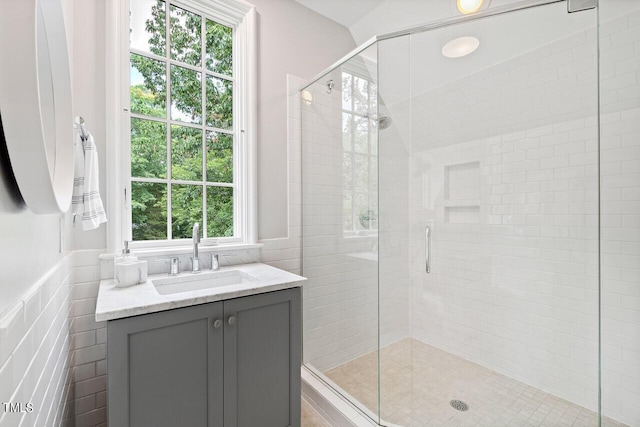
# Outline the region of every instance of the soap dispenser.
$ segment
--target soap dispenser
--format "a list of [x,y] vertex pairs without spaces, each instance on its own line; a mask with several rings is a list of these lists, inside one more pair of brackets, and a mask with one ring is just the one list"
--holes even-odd
[[137,257],[131,254],[129,247],[129,241],[124,240],[124,247],[121,254],[114,257],[114,273],[115,271],[115,266],[120,263],[124,262],[137,261]]
[[138,261],[137,257],[131,254],[129,247],[129,241],[125,241],[123,250],[121,255],[116,256],[114,260],[114,283],[116,287],[127,287],[147,282],[148,269],[146,260]]

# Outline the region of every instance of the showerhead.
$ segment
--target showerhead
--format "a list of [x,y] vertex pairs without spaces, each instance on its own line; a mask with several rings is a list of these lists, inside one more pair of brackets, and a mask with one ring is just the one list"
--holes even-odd
[[377,125],[379,130],[384,130],[391,126],[392,124],[392,120],[390,117],[386,116],[382,116],[377,119]]
[[365,117],[372,121],[378,129],[379,130],[384,130],[388,128],[392,125],[392,121],[391,117],[385,116],[379,116],[379,118],[376,114],[370,115],[369,114],[365,115]]

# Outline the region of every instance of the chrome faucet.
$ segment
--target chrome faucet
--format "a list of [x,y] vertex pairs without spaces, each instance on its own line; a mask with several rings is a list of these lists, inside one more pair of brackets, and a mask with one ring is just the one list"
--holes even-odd
[[193,239],[193,255],[191,259],[192,261],[192,273],[196,273],[200,272],[199,260],[198,249],[198,245],[200,242],[200,228],[199,223],[196,222],[193,227],[192,233]]

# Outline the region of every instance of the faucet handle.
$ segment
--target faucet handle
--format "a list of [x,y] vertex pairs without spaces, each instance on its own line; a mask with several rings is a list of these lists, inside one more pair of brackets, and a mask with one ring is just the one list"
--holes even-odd
[[180,270],[179,265],[180,265],[180,261],[178,257],[173,257],[169,258],[164,258],[153,261],[156,263],[165,262],[169,262],[170,264],[169,275],[175,275],[179,274]]
[[220,257],[229,257],[232,255],[226,254],[212,254],[211,257],[211,270],[219,270],[220,266]]
[[177,257],[171,257],[170,260],[170,275],[175,275],[179,274],[180,270],[179,268],[180,262],[179,258]]

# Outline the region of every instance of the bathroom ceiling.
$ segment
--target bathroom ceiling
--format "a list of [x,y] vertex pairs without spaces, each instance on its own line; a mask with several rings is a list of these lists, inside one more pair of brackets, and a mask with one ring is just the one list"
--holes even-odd
[[[439,20],[461,15],[456,6],[456,0],[293,0],[336,22],[341,24],[348,28],[357,44],[361,44],[374,36]],[[638,0],[607,0],[611,5],[607,12],[609,19],[627,9],[623,7],[617,7],[616,3],[630,3]],[[484,0],[492,8],[513,5],[523,0]],[[564,5],[559,5],[559,9],[567,7]]]
[[387,0],[294,0],[297,2],[313,10],[318,13],[323,15],[347,27],[349,27],[359,20],[365,15]]
[[[349,29],[357,44],[361,44],[373,36],[398,30],[453,16],[459,16],[455,0],[293,0],[330,19],[343,25]],[[521,0],[484,0],[490,3],[490,7],[497,7],[519,2]]]

